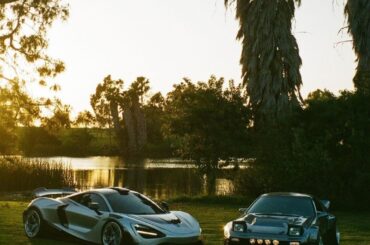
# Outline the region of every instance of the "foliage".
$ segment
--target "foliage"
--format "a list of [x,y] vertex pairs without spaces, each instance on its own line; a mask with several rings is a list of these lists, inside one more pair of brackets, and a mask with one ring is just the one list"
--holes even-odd
[[33,160],[17,157],[0,157],[0,191],[8,191],[31,190],[41,186],[49,188],[57,188],[73,186],[73,181],[72,170],[67,166],[62,163],[53,162],[49,162],[41,160]]
[[85,128],[89,127],[93,127],[96,123],[96,119],[93,114],[89,111],[87,110],[85,110],[81,112],[80,111],[76,118],[73,122],[73,125],[79,127],[85,127]]
[[212,174],[220,167],[219,160],[226,160],[226,164],[233,157],[237,157],[243,155],[247,141],[246,137],[246,132],[249,122],[248,111],[244,104],[244,99],[241,92],[241,86],[235,86],[231,80],[229,86],[226,90],[223,90],[224,80],[212,77],[206,82],[200,82],[193,84],[190,80],[186,79],[180,84],[174,86],[174,90],[168,94],[165,107],[166,115],[165,130],[167,135],[171,140],[180,156],[190,159],[195,160],[202,173]]
[[41,126],[47,130],[51,133],[54,134],[58,133],[61,129],[70,128],[71,126],[71,118],[70,120],[71,107],[68,105],[63,104],[60,100],[56,100],[52,105],[52,115],[49,117],[42,117],[41,120]]
[[[48,46],[47,33],[53,22],[58,19],[66,20],[69,14],[68,6],[62,3],[61,0],[38,1],[30,0],[21,0],[17,1],[1,1],[0,6],[0,67],[14,71],[15,75],[26,74],[33,71],[24,69],[31,67],[36,71],[41,78],[40,85],[48,85],[43,78],[48,77],[53,77],[64,70],[64,64],[60,61],[49,57],[45,52]],[[5,78],[4,70],[3,68],[0,74],[2,78]]]
[[115,103],[117,105],[121,99],[121,95],[123,94],[123,87],[124,83],[122,79],[113,80],[109,74],[108,76],[104,78],[103,83],[97,85],[95,93],[90,97],[90,103],[94,111],[98,124],[102,127],[111,127],[113,124],[113,119],[111,113],[111,103]]
[[225,0],[225,5],[236,2],[236,17],[239,21],[239,31],[236,37],[242,41],[242,52],[240,62],[242,66],[242,70],[243,82],[247,89],[247,94],[249,99],[249,103],[253,110],[255,115],[255,124],[259,124],[262,121],[273,122],[279,119],[286,120],[286,117],[299,106],[300,96],[300,88],[302,84],[301,74],[299,70],[302,64],[297,43],[295,38],[292,34],[292,19],[294,18],[295,2],[300,3],[300,1],[289,0],[285,1],[273,0],[261,0],[257,1],[249,0],[241,1]]
[[144,106],[143,108],[146,120],[148,142],[146,146],[144,154],[149,157],[167,157],[172,156],[172,151],[170,145],[170,141],[164,136],[162,128],[166,121],[165,99],[160,92],[154,94]]
[[257,157],[256,161],[246,175],[239,180],[239,190],[249,193],[258,194],[262,192],[277,191],[294,191],[311,193],[323,198],[329,198],[337,205],[343,207],[351,206],[364,208],[370,206],[370,198],[363,194],[370,192],[370,162],[368,155],[370,148],[370,98],[365,95],[344,91],[337,97],[327,91],[315,91],[309,95],[305,109],[297,114],[285,127],[270,129],[266,132],[258,132],[255,137],[259,138],[256,144]]
[[18,149],[17,153],[21,153],[27,156],[89,156],[93,155],[97,156],[110,155],[119,155],[119,146],[116,138],[111,136],[110,129],[86,128],[76,128],[62,129],[56,133],[52,133],[41,127],[26,127],[22,128],[19,128],[17,134]]
[[71,129],[66,131],[59,137],[61,142],[61,151],[63,155],[67,155],[84,156],[93,154],[94,153],[89,151],[91,150],[90,144],[94,139],[93,135],[89,132],[87,128],[84,128],[80,129]]
[[23,83],[17,80],[11,80],[6,86],[0,87],[0,135],[1,139],[5,139],[0,141],[0,153],[10,153],[14,147],[15,141],[16,139],[15,130],[17,126],[27,126],[32,124],[35,118],[39,117],[40,113],[40,109],[38,105],[38,101],[31,98],[24,90]]
[[[15,130],[17,126],[29,126],[33,124],[35,120],[40,118],[41,107],[50,105],[50,101],[44,98],[34,99],[29,96],[25,91],[25,84],[35,78],[40,79],[39,84],[46,87],[49,84],[44,80],[48,77],[54,77],[65,70],[63,62],[52,58],[45,53],[48,47],[47,32],[55,20],[60,19],[65,20],[69,13],[67,5],[62,4],[60,0],[41,1],[25,0],[18,1],[12,0],[4,0],[0,2],[0,105],[0,135],[4,139],[8,139],[0,141],[0,153],[11,153],[15,143]],[[54,84],[50,88],[55,90],[59,87]]]
[[348,32],[352,35],[353,39],[353,46],[358,62],[355,76],[353,80],[354,84],[358,91],[366,93],[370,93],[370,26],[370,2],[367,0],[347,0],[345,8],[345,14],[347,15],[348,25]]
[[52,134],[44,128],[38,127],[26,127],[18,129],[18,147],[20,152],[27,156],[46,156],[59,155],[59,150],[61,143],[56,134]]

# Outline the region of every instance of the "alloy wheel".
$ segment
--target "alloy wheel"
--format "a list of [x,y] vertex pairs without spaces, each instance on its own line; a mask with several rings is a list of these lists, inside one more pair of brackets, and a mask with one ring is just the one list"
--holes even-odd
[[104,227],[102,235],[102,239],[103,245],[120,245],[122,240],[122,232],[120,226],[115,222],[108,222]]
[[39,214],[36,210],[29,210],[26,215],[26,217],[24,227],[26,235],[30,238],[34,238],[35,237],[39,234],[41,225],[41,218]]

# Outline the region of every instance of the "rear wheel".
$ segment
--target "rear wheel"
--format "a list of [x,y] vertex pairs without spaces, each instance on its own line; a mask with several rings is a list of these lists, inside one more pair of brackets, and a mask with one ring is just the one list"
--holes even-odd
[[337,231],[336,228],[331,229],[328,233],[327,238],[327,244],[330,245],[338,245],[339,243],[337,235]]
[[119,245],[123,244],[123,234],[122,230],[120,226],[117,222],[112,221],[108,221],[104,226],[102,232],[102,244],[105,245]]
[[30,209],[26,211],[24,223],[24,229],[25,233],[28,238],[34,238],[40,236],[41,233],[42,235],[43,227],[43,222],[41,214],[37,209],[31,208]]

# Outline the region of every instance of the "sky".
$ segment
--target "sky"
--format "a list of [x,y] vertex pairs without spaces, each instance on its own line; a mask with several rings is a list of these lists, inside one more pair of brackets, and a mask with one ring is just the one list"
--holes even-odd
[[[241,68],[239,64],[241,45],[235,38],[238,28],[238,23],[235,19],[233,9],[226,10],[222,0],[72,0],[64,0],[70,4],[70,18],[65,22],[56,22],[49,32],[49,54],[64,61],[67,68],[65,72],[57,77],[56,81],[63,89],[56,94],[65,103],[72,105],[74,114],[85,109],[90,109],[89,98],[94,92],[97,85],[109,74],[115,79],[123,79],[127,87],[137,76],[144,76],[150,79],[153,94],[158,91],[165,94],[172,89],[173,84],[181,82],[183,77],[187,77],[194,81],[206,81],[212,74],[241,82]],[[342,0],[305,0],[297,10],[293,31],[297,39],[303,64],[301,71],[303,82],[302,94],[305,98],[309,92],[318,88],[327,89],[335,93],[344,89],[353,89],[352,79],[355,69],[355,59],[351,42],[335,43],[351,39],[345,31],[338,33],[341,28],[346,25],[343,10]],[[29,91],[35,96],[46,93],[36,86]]]

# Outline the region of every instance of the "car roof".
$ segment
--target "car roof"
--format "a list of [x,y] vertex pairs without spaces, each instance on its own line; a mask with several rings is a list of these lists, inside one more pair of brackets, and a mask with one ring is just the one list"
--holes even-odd
[[266,196],[281,196],[294,197],[298,197],[313,198],[313,196],[308,194],[299,193],[291,192],[274,192],[270,193],[266,193],[262,195],[261,196],[261,197]]
[[104,188],[94,189],[83,191],[67,196],[70,197],[86,193],[98,193],[104,195],[108,194],[121,193],[126,193],[131,192],[136,193],[136,192],[126,188],[117,187],[113,187],[109,188]]

